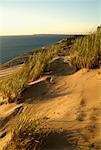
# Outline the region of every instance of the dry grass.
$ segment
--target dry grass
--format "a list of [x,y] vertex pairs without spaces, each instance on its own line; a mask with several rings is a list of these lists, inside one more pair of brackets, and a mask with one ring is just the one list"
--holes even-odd
[[12,132],[11,140],[10,140],[6,146],[5,148],[4,146],[4,150],[32,150],[32,149],[36,150],[40,150],[40,146],[41,148],[43,144],[47,135],[48,135],[48,132],[45,132],[48,130],[45,130],[45,122],[44,124],[44,128],[43,125],[43,119],[37,120],[32,120],[27,116],[28,117],[24,116],[26,115],[22,116],[23,115],[19,116],[15,122]]
[[21,71],[19,71],[8,78],[4,80],[1,80],[0,83],[0,94],[2,95],[3,99],[7,99],[9,101],[7,102],[11,102],[15,101],[20,98],[21,92],[25,89],[28,84],[28,82],[30,82],[37,79],[47,70],[49,62],[54,56],[58,55],[58,54],[60,51],[61,50],[57,47],[51,46],[44,50],[43,49],[32,56],[30,60],[23,66],[24,67],[19,70]]
[[98,68],[99,66],[99,64],[101,60],[101,28],[100,28],[95,32],[93,33],[83,37],[76,39],[75,43],[74,44],[71,49],[70,53],[71,59],[71,64],[74,66],[76,66],[77,70],[83,68]]
[[64,53],[64,50],[67,54],[68,51],[65,50],[70,50],[69,56],[70,58],[70,63],[78,69],[86,67],[87,68],[92,68],[99,67],[99,63],[101,60],[101,48],[100,44],[101,40],[101,28],[94,33],[86,36],[82,36],[81,38],[77,38],[75,42],[73,44],[72,40],[68,42],[68,40],[65,40],[61,42],[56,44],[42,49],[33,54],[29,61],[16,73],[11,76],[7,79],[0,81],[0,95],[2,95],[2,98],[9,102],[11,102],[15,101],[20,98],[20,96],[23,90],[27,87],[28,83],[29,82],[30,82],[37,79],[44,74],[44,72],[48,70],[49,63],[51,59],[57,55],[59,55],[61,52]]

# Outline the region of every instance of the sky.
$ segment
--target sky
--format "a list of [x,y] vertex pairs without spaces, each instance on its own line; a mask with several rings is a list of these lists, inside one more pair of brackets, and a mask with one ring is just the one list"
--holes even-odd
[[101,24],[101,0],[0,0],[0,35],[22,35],[43,34],[71,34],[86,33],[91,32],[96,29],[97,26]]

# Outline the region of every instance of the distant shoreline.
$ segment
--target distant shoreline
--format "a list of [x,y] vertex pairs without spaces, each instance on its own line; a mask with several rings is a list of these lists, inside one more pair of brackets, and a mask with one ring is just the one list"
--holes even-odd
[[0,54],[1,52],[0,64],[3,64],[11,60],[12,59],[32,50],[46,46],[47,46],[51,45],[68,36],[69,35],[52,35],[46,34],[48,35],[25,35],[9,36],[0,36]]
[[17,35],[15,34],[16,35],[10,34],[12,35],[0,35],[0,37],[4,37],[15,36],[69,36],[82,35],[86,35],[86,33],[78,33],[74,34],[76,33],[72,34],[64,33],[66,34],[24,34],[26,35],[23,34],[19,35],[21,34]]

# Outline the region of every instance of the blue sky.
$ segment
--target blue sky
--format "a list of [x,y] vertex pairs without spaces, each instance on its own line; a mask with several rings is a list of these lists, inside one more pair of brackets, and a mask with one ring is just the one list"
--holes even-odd
[[79,33],[86,33],[94,30],[97,26],[101,24],[101,4],[100,0],[0,0],[0,35],[19,35],[24,34],[22,35],[29,34],[51,34],[53,33],[58,34]]

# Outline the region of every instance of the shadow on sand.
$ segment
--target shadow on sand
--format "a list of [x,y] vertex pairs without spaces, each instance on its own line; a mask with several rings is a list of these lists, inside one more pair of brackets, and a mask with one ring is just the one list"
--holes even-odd
[[49,70],[53,72],[52,73],[56,76],[65,76],[73,74],[75,72],[75,68],[74,67],[70,67],[69,64],[64,62],[64,57],[60,57],[58,58],[57,58],[50,63],[50,65]]
[[[32,85],[31,85],[25,89],[26,90],[22,92],[24,93],[22,93],[20,101],[23,102],[29,103],[33,103],[33,101],[41,100],[42,101],[50,99],[53,99],[57,97],[57,98],[63,96],[68,95],[66,94],[70,94],[70,92],[66,93],[68,92],[63,91],[59,92],[58,90],[56,91],[52,89],[51,85],[52,86],[51,82],[50,84],[49,81],[44,80],[42,81],[41,81]],[[50,90],[51,88],[52,90]]]
[[[25,102],[32,103],[33,101],[38,99],[39,100],[45,100],[52,99],[56,97],[59,97],[64,96],[71,93],[68,92],[68,93],[64,91],[57,91],[59,90],[55,91],[57,90],[54,91],[54,89],[52,85],[49,81],[45,80],[39,82],[32,84],[34,85],[29,85],[31,86],[27,87],[25,91],[23,91],[21,98],[21,102],[23,101]],[[63,58],[62,57],[58,57],[60,58],[57,58],[50,63],[50,67],[49,70],[53,73],[49,76],[55,76],[56,80],[58,77],[59,76],[65,76],[73,74],[75,71],[75,69],[70,67],[67,63],[65,63]],[[50,89],[52,89],[52,92],[50,92]]]
[[42,149],[43,150],[72,150],[73,146],[74,145],[72,145],[68,142],[67,133],[68,135],[67,131],[62,131],[64,132],[54,132],[49,134],[46,140]]

